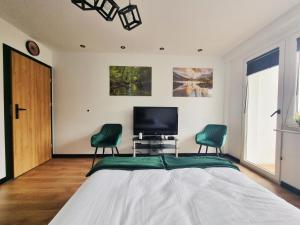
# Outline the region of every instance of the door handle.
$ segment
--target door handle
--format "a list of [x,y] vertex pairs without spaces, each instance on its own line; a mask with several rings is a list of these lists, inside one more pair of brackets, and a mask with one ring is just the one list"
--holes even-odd
[[28,109],[21,108],[20,109],[19,104],[15,104],[15,118],[18,119],[19,119],[19,113],[20,111],[24,111]]
[[281,114],[281,110],[280,109],[276,110],[273,114],[272,113],[270,117],[272,117],[276,114]]

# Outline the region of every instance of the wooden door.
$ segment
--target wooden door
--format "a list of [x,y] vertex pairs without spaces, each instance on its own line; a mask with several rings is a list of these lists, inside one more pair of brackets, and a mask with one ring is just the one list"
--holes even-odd
[[51,122],[51,69],[48,67],[33,60],[14,51],[12,51],[11,58],[12,101],[13,134],[13,160],[14,178],[37,166],[51,158],[52,145]]

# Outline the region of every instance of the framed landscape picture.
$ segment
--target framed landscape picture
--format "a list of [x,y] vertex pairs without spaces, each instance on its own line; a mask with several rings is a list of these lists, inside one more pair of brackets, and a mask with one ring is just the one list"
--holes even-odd
[[213,81],[213,69],[211,68],[183,68],[175,67],[177,68],[173,68],[173,96],[176,97],[211,97],[212,95]]
[[110,76],[110,95],[113,96],[151,96],[152,84],[152,67],[124,66],[109,66]]

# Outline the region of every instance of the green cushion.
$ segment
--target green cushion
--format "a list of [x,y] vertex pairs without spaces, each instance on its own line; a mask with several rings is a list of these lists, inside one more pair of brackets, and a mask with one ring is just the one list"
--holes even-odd
[[175,156],[169,155],[164,155],[163,158],[165,165],[166,169],[171,170],[169,169],[186,168],[200,168],[219,167],[224,167],[233,168],[239,170],[237,166],[236,166],[229,160],[223,158],[211,156],[198,156],[180,157],[176,158]]
[[162,158],[159,156],[151,156],[147,157],[106,157],[98,162],[89,172],[87,175],[88,176],[99,170],[106,169],[110,169],[129,170],[150,169],[165,169]]

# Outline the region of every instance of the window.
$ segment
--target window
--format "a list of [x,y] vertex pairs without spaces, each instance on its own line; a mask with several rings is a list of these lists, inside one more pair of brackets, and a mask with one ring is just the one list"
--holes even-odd
[[296,113],[300,113],[300,38],[298,38],[297,41],[297,88],[296,93],[297,97],[296,100],[297,98],[296,105]]
[[[299,130],[300,128],[300,37],[296,39],[297,48],[296,49],[296,59],[294,54],[293,59],[291,57],[291,60],[295,60],[295,64],[294,70],[295,78],[292,80],[294,85],[293,85],[296,90],[291,98],[288,108],[288,112],[285,124],[287,128],[290,128],[294,130]],[[295,38],[293,38],[294,47],[295,45]],[[292,51],[295,52],[295,50]]]

